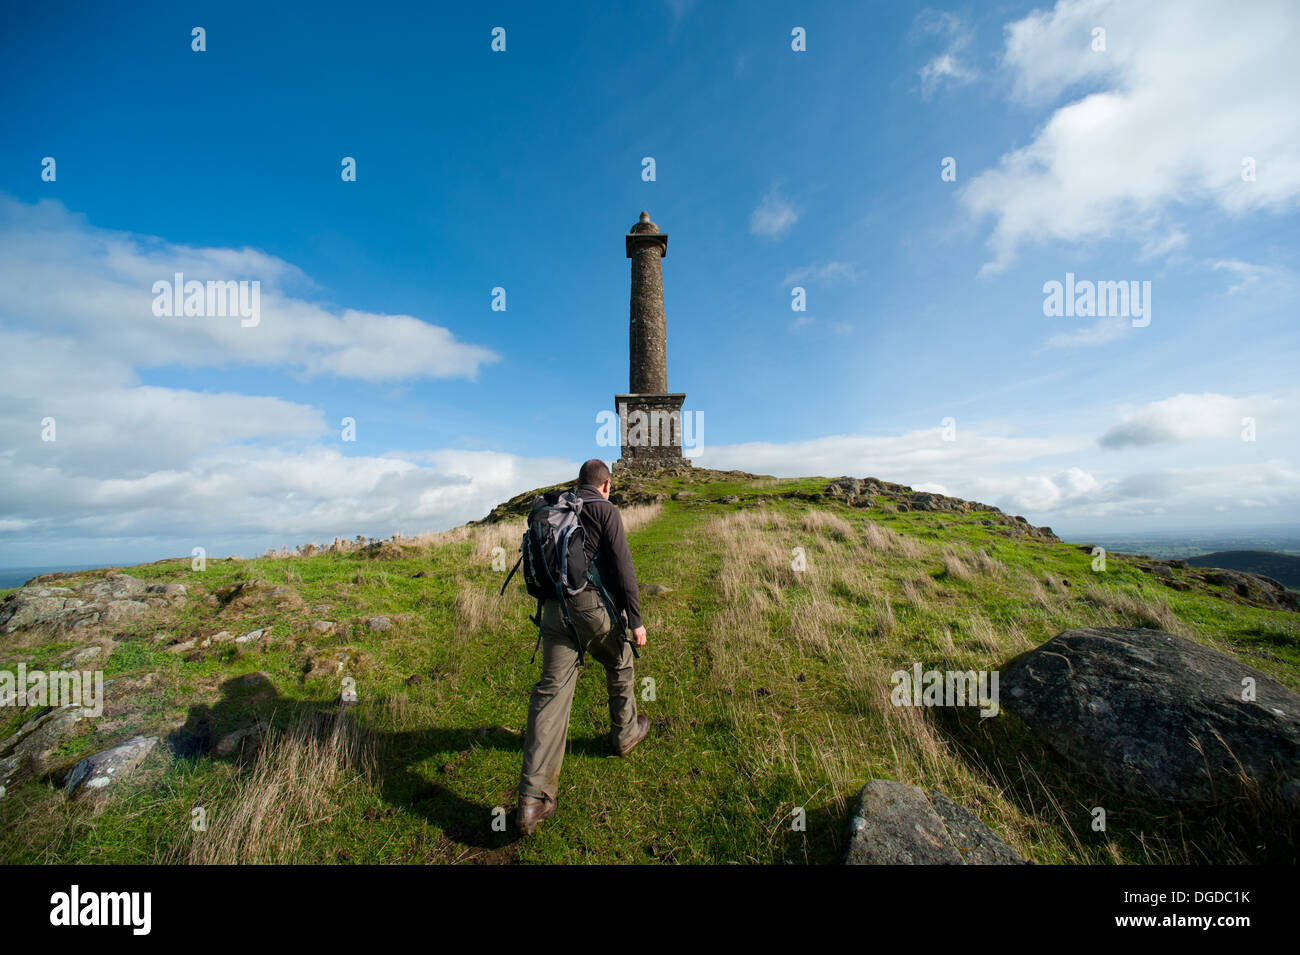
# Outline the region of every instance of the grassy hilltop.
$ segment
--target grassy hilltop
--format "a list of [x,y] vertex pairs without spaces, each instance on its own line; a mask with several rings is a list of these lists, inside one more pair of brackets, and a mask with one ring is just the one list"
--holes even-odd
[[[1099,573],[1089,552],[994,510],[876,482],[859,488],[818,478],[785,480],[697,470],[620,486],[640,581],[670,590],[642,597],[649,638],[636,670],[652,734],[627,760],[610,755],[603,675],[598,664],[578,682],[557,814],[532,838],[517,839],[512,819],[528,694],[540,667],[528,662],[537,633],[520,579],[497,597],[505,573],[493,568],[494,547],[514,563],[528,494],[495,510],[489,521],[422,538],[360,543],[250,560],[211,560],[197,573],[186,558],[125,569],[134,578],[186,585],[186,598],[153,614],[70,636],[23,630],[0,637],[0,669],[54,667],[91,643],[105,647],[94,663],[112,683],[104,718],[76,723],[40,774],[10,787],[0,802],[0,862],[128,863],[177,862],[835,862],[842,855],[852,802],[867,778],[884,777],[936,789],[973,811],[1026,858],[1041,863],[1292,860],[1291,844],[1261,846],[1237,829],[1237,811],[1193,817],[1167,808],[1134,804],[1073,772],[1008,711],[982,722],[974,711],[890,706],[890,674],[919,662],[926,668],[992,670],[1068,628],[1087,625],[1151,627],[1191,636],[1300,689],[1300,616],[1204,581],[1196,569],[1114,554]],[[98,795],[67,800],[57,784],[77,759],[140,733],[163,739],[136,772]],[[9,738],[36,710],[0,709],[0,739]],[[1108,806],[1108,832],[1091,832],[1091,807]],[[51,581],[65,587],[114,573],[92,570]],[[338,703],[346,677],[355,682],[357,705]],[[507,833],[492,830],[496,806],[512,816]],[[790,827],[796,806],[806,810],[806,832]],[[191,827],[196,806],[204,809],[206,832]],[[806,569],[792,569],[795,548],[803,548]],[[229,638],[257,630],[265,634],[241,644]],[[261,721],[265,732],[230,736]]]

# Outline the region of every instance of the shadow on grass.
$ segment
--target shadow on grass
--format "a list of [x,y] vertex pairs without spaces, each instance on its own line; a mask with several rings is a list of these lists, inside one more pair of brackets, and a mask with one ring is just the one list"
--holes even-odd
[[[503,782],[503,799],[490,803],[464,798],[446,780],[453,772],[457,754],[488,748],[516,753],[522,765],[523,737],[499,726],[441,727],[389,732],[358,725],[359,738],[373,762],[373,777],[384,804],[425,820],[451,840],[470,850],[470,861],[508,861],[519,836],[513,825],[515,776]],[[252,766],[257,746],[255,737],[222,747],[221,743],[239,731],[260,724],[280,731],[309,724],[320,742],[332,734],[335,722],[350,711],[335,700],[298,700],[282,696],[265,675],[256,673],[224,681],[217,703],[191,706],[185,724],[168,735],[166,744],[176,758],[196,762],[207,759],[234,759],[245,773]],[[606,736],[570,738],[568,754],[596,757],[609,756],[610,746]],[[435,782],[417,768],[438,756],[446,757]],[[492,828],[500,808],[506,810],[506,831]],[[380,814],[368,809],[365,819],[377,818]],[[303,720],[323,715],[326,719]]]

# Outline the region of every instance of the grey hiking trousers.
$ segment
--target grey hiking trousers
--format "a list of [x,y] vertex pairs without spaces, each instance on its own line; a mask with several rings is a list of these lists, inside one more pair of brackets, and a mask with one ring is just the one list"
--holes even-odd
[[[531,692],[519,793],[524,796],[557,798],[558,781],[565,750],[571,708],[579,672],[577,647],[563,620],[557,599],[544,602],[541,628],[542,674]],[[597,659],[605,668],[611,724],[611,741],[615,748],[631,740],[636,731],[636,712],[632,646],[622,638],[621,628],[612,627],[606,608],[593,587],[569,599],[570,617],[585,648],[587,660]]]

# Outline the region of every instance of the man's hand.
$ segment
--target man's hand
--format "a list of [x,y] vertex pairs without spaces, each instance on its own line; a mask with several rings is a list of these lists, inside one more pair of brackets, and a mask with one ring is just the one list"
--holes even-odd
[[632,632],[632,639],[635,646],[639,648],[645,646],[647,637],[646,628],[643,626],[635,628]]

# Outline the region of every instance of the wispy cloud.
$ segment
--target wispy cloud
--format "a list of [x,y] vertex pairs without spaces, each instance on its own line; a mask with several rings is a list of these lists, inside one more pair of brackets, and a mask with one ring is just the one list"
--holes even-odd
[[1110,343],[1126,336],[1131,328],[1131,320],[1125,317],[1109,316],[1100,319],[1091,326],[1082,329],[1052,334],[1040,350],[1045,350],[1094,346]]
[[791,322],[790,326],[791,332],[800,332],[815,329],[824,329],[838,335],[848,335],[853,329],[852,324],[846,321],[838,320],[820,320],[808,315],[800,315]]
[[843,262],[834,261],[819,265],[810,265],[787,272],[781,283],[786,286],[802,283],[818,283],[829,284],[841,281],[851,282],[856,280],[857,274],[853,266]]
[[798,220],[799,216],[793,204],[781,197],[775,188],[766,194],[752,212],[750,219],[750,230],[753,234],[767,238],[777,238],[786,234]]
[[1227,291],[1231,295],[1250,289],[1262,282],[1272,279],[1280,278],[1285,272],[1279,268],[1254,264],[1236,259],[1212,261],[1209,266],[1216,271],[1227,271],[1231,277],[1231,283]]
[[924,64],[918,72],[921,82],[921,96],[927,100],[942,87],[953,87],[970,83],[978,77],[978,71],[967,63],[964,58],[973,38],[972,32],[959,15],[950,12],[928,9],[917,15],[914,27],[926,35],[937,37],[944,45],[944,49]]

